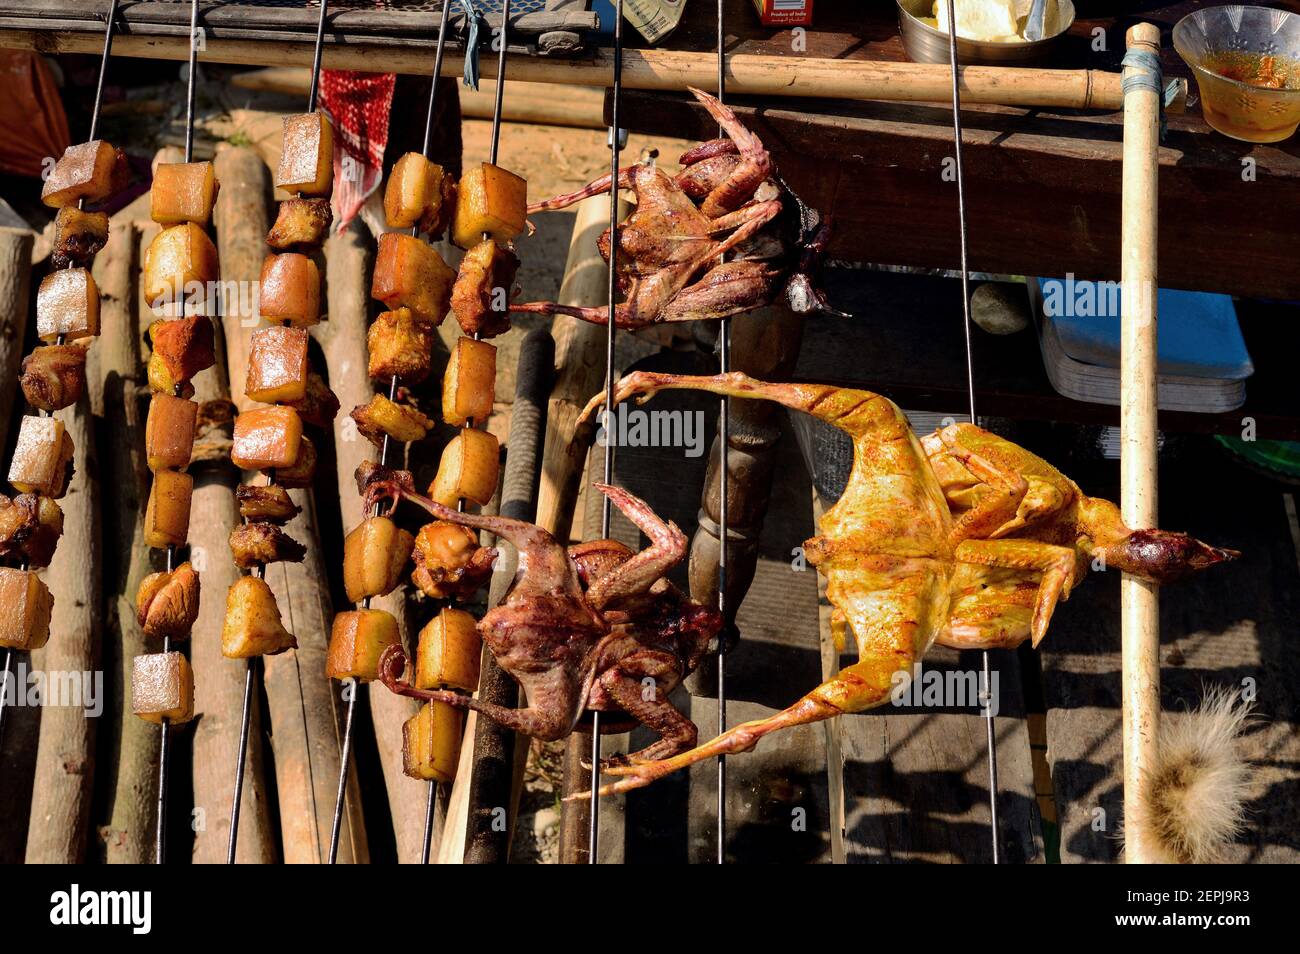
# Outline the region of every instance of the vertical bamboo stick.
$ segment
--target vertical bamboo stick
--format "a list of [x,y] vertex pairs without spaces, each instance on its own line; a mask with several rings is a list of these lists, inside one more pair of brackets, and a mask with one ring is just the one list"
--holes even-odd
[[31,230],[0,227],[0,447],[7,447],[8,429],[17,390],[20,366],[24,353],[25,335],[29,311],[31,260],[34,234]]
[[[1141,528],[1157,526],[1157,404],[1156,349],[1157,212],[1160,93],[1153,88],[1134,85],[1125,94],[1122,209],[1121,454],[1122,516],[1130,527]],[[1125,817],[1133,817],[1142,777],[1155,754],[1160,714],[1159,626],[1158,585],[1125,574],[1121,580],[1122,654],[1123,766]],[[1159,54],[1160,34],[1153,24],[1137,24],[1127,32],[1127,48]],[[1132,864],[1151,860],[1149,848],[1137,827],[1128,832],[1126,859]],[[1141,75],[1141,69],[1130,66],[1124,70],[1124,78]]]

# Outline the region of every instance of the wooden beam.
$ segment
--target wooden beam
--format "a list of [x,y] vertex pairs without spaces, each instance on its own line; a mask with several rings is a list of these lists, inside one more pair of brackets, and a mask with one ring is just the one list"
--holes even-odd
[[[917,102],[946,102],[951,96],[951,74],[946,65],[800,57],[794,70],[788,58],[764,55],[736,55],[728,58],[727,93],[739,95]],[[1013,106],[1116,110],[1123,106],[1119,74],[1104,71],[970,66],[961,68],[962,100],[968,104],[988,103]],[[716,58],[713,54],[650,49],[624,51],[622,80],[625,88],[679,91],[689,85],[711,90],[716,85]],[[523,57],[510,61],[510,79],[575,86],[608,86],[612,81],[612,55],[603,49],[587,59],[571,60]],[[201,61],[249,65],[310,65],[314,53],[311,42],[277,42],[210,38],[198,56]],[[409,49],[365,43],[325,47],[322,58],[326,69],[374,70],[377,61],[393,72],[427,75],[432,47]],[[99,53],[103,39],[95,34],[29,29],[0,29],[0,48],[32,50],[47,55],[66,53]],[[120,35],[114,39],[113,55],[185,61],[189,53],[188,32],[173,36]],[[461,76],[465,58],[451,53],[444,60],[442,76]]]

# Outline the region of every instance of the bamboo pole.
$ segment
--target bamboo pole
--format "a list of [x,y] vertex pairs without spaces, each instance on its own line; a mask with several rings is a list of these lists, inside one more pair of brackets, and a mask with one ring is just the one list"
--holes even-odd
[[[201,404],[191,472],[196,477],[192,495],[189,543],[191,558],[201,575],[203,592],[198,617],[191,632],[190,659],[195,678],[195,726],[193,738],[193,778],[195,817],[194,863],[224,863],[227,859],[231,817],[232,766],[237,765],[246,668],[221,655],[221,634],[225,613],[225,594],[241,574],[228,555],[228,534],[241,522],[234,494],[240,475],[228,459],[233,417],[225,346],[226,322],[239,323],[240,315],[214,315],[216,364],[194,378],[194,400]],[[263,768],[263,729],[265,718],[258,695],[254,696],[250,719],[236,861],[241,864],[273,863],[280,858]],[[232,255],[232,269],[240,264]]]
[[[518,82],[511,78],[504,93],[501,117],[504,121],[592,129],[607,129],[603,118],[604,94],[598,88],[568,90],[562,98],[554,96],[547,84]],[[236,74],[229,79],[230,85],[238,88],[305,97],[310,87],[311,69],[296,67],[268,67],[261,70]],[[483,79],[478,90],[462,89],[458,91],[462,118],[492,119],[495,107],[495,80]]]
[[[33,656],[32,667],[48,673],[47,686],[74,687],[72,673],[87,681],[79,699],[44,699],[26,853],[27,863],[72,864],[86,860],[93,778],[96,728],[107,701],[100,659],[106,608],[102,600],[103,560],[97,431],[112,433],[114,427],[96,428],[96,419],[104,415],[106,388],[115,386],[103,374],[106,363],[98,353],[102,341],[91,345],[87,391],[75,405],[56,412],[77,448],[73,478],[61,504],[64,514],[63,534],[45,577],[55,598],[49,644]],[[101,329],[115,337],[110,363],[116,373],[130,344],[115,339],[135,337],[125,330],[135,326],[131,305],[134,286],[134,228],[115,223],[103,254],[97,256],[92,267],[101,298]],[[120,398],[111,404],[115,415],[122,411]],[[100,712],[90,715],[96,702]]]
[[[568,539],[588,447],[594,431],[579,436],[577,421],[590,396],[601,387],[604,377],[606,337],[605,328],[567,316],[557,316],[550,325],[555,339],[556,377],[548,404],[535,523],[564,541]],[[578,306],[598,305],[606,300],[608,267],[597,249],[597,240],[608,224],[608,199],[599,195],[585,199],[578,206],[567,260],[558,299],[561,303]],[[627,215],[627,205],[621,202],[620,215]]]
[[[135,616],[135,594],[142,579],[154,569],[143,535],[143,518],[150,482],[144,446],[147,400],[141,340],[153,314],[141,296],[138,264],[159,227],[154,223],[127,222],[124,226],[134,284],[129,300],[120,310],[109,300],[101,305],[101,336],[96,344],[98,369],[92,378],[102,378],[105,431],[101,441],[107,485],[114,488],[113,506],[104,511],[104,540],[113,542],[113,578],[105,596],[109,603],[106,655],[111,657],[111,698],[129,701],[133,658],[150,650]],[[105,858],[108,863],[141,864],[152,862],[159,737],[156,727],[136,717],[124,701],[107,728],[114,733],[111,764],[106,766],[112,791],[109,822],[104,832]],[[117,259],[121,253],[114,250],[114,231],[102,255]]]
[[[1156,308],[1158,160],[1161,95],[1152,88],[1134,87],[1125,96],[1124,119],[1122,213],[1121,448],[1121,512],[1127,526],[1144,528],[1157,526],[1157,319]],[[1142,777],[1154,758],[1160,718],[1159,616],[1158,585],[1124,573],[1121,582],[1124,817],[1135,817]],[[1137,24],[1127,32],[1127,49],[1159,53],[1160,35],[1154,24]],[[1127,833],[1126,858],[1130,863],[1146,863],[1153,857],[1141,830],[1134,825]],[[1127,67],[1125,77],[1141,75],[1140,69]]]
[[10,421],[18,386],[19,370],[24,353],[25,335],[29,311],[31,259],[35,233],[27,229],[0,227],[0,447],[6,447]]
[[[272,732],[283,855],[288,863],[320,863],[325,860],[332,822],[333,796],[341,759],[341,704],[325,675],[325,659],[333,611],[319,539],[314,498],[309,490],[294,490],[289,493],[302,512],[284,528],[308,549],[303,563],[275,563],[267,567],[265,577],[276,598],[286,627],[298,638],[298,650],[264,658],[264,683]],[[269,172],[254,149],[231,146],[216,152],[216,172],[221,185],[215,216],[223,282],[251,283],[258,279],[264,254],[270,191]],[[250,404],[240,391],[246,374],[249,340],[256,323],[228,306],[226,310],[235,319],[222,322],[228,363],[238,403]],[[350,778],[349,806],[339,852],[339,863],[365,862],[368,855],[354,771]]]
[[[84,701],[96,697],[101,707],[106,701],[99,660],[102,624],[98,467],[88,396],[84,394],[76,404],[55,413],[76,446],[75,470],[66,496],[60,502],[64,515],[63,533],[45,578],[55,597],[49,643],[32,655],[32,668],[47,673],[47,694],[59,685],[59,698],[44,698],[25,862],[39,864],[77,864],[85,860],[94,763],[94,738],[98,717],[92,717]],[[63,698],[65,690],[80,688],[81,698]],[[89,687],[70,681],[75,673],[78,679],[92,680]],[[96,673],[101,675],[97,688],[93,681]],[[88,687],[96,696],[85,695]]]
[[[344,411],[334,423],[334,440],[341,522],[345,532],[357,526],[365,516],[362,496],[356,492],[355,468],[373,456],[372,445],[357,433],[346,410],[369,401],[374,392],[367,370],[367,333],[373,248],[357,222],[345,233],[330,236],[324,247],[329,319],[311,329],[324,354],[330,383]],[[383,774],[399,863],[419,863],[422,856],[426,783],[404,775],[402,756],[402,724],[419,710],[418,702],[372,685],[367,694]],[[391,613],[397,621],[403,644],[410,650],[413,645],[405,588],[399,586],[391,595],[374,599],[372,606]]]
[[[738,54],[727,57],[727,91],[738,96],[797,97],[908,102],[948,102],[951,98],[951,74],[949,65],[806,57],[792,58],[757,54]],[[1102,71],[1007,67],[969,66],[959,68],[963,104],[1120,110],[1124,106],[1119,74]],[[651,49],[624,51],[623,88],[680,92],[688,85],[715,88],[717,61],[714,54]],[[603,49],[580,61],[521,56],[511,61],[510,80],[564,85],[606,87],[612,85],[612,53]],[[424,48],[399,49],[376,44],[361,44],[325,45],[322,62],[327,69],[374,70],[376,62],[392,72],[427,75],[430,53]],[[248,65],[311,65],[313,44],[209,38],[200,61]],[[91,34],[57,34],[27,30],[0,30],[0,48],[35,50],[44,54],[98,52],[102,41]],[[188,58],[188,37],[126,35],[115,38],[113,55],[178,60]],[[447,54],[441,75],[458,77],[463,71],[463,55]]]

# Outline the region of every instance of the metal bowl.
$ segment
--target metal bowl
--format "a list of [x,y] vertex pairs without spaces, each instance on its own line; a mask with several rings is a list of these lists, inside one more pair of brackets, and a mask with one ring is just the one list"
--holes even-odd
[[[977,41],[961,37],[957,38],[958,61],[964,65],[1011,65],[1030,66],[1047,64],[1061,39],[1075,21],[1076,13],[1072,0],[1058,0],[1062,28],[1055,34],[1038,41],[1006,42]],[[905,51],[911,61],[927,63],[949,63],[949,35],[921,20],[931,14],[934,0],[897,0],[901,36]]]
[[[1188,15],[1177,23],[1172,34],[1175,48],[1194,73],[1200,93],[1203,117],[1211,127],[1229,137],[1256,143],[1280,142],[1292,136],[1300,125],[1300,16],[1278,9],[1237,5],[1205,8]],[[1229,65],[1247,66],[1258,56],[1274,56],[1289,63],[1290,69],[1284,89],[1264,88],[1226,77],[1218,71]]]

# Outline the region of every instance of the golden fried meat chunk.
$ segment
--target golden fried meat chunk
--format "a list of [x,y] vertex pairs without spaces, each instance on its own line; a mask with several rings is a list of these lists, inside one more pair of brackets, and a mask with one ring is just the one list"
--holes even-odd
[[83,212],[73,204],[60,209],[55,218],[55,232],[51,260],[52,269],[56,271],[75,266],[88,267],[93,258],[106,244],[109,231],[109,218],[106,212]]
[[353,409],[350,415],[355,422],[359,431],[377,446],[381,446],[385,433],[392,440],[402,443],[409,443],[423,439],[435,422],[411,406],[395,402],[381,394],[375,394],[366,405],[360,405]]
[[270,523],[282,525],[293,519],[302,510],[292,500],[284,487],[277,485],[259,485],[241,484],[236,490],[236,499],[238,503],[241,517],[247,521]]
[[385,382],[395,377],[405,384],[415,384],[425,379],[431,371],[435,332],[429,324],[416,319],[408,307],[381,313],[370,326],[367,335],[369,376],[373,379]]
[[80,342],[74,344],[37,346],[23,361],[20,382],[23,394],[30,405],[41,410],[52,412],[75,404],[84,392],[86,376],[86,349]]
[[292,199],[281,202],[278,207],[276,220],[266,237],[266,244],[276,251],[310,250],[320,247],[327,238],[332,219],[330,200],[326,198],[309,198],[305,199]]
[[245,569],[276,562],[300,562],[305,558],[306,548],[291,537],[278,526],[270,523],[247,523],[234,527],[229,536],[229,543],[235,564]]
[[146,636],[159,639],[166,637],[176,640],[187,639],[198,616],[200,601],[200,577],[188,560],[172,570],[153,573],[142,580],[136,595],[137,620]]

